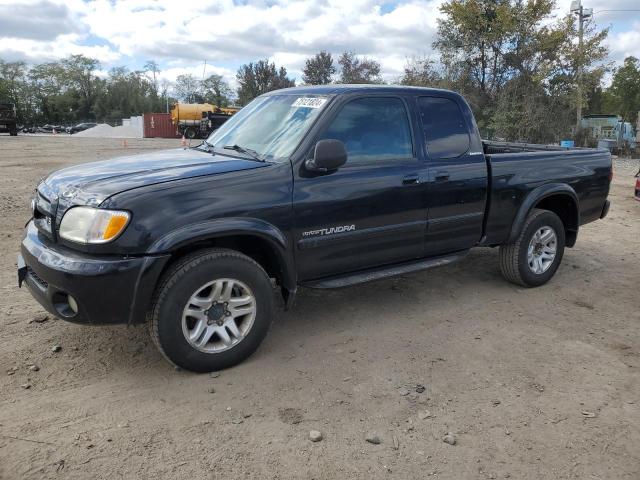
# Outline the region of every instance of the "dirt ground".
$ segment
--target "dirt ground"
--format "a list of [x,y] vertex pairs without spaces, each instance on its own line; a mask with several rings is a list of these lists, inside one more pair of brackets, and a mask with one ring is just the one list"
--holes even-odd
[[[29,218],[29,202],[36,183],[50,171],[66,165],[180,145],[176,140],[129,140],[125,149],[121,140],[65,137],[0,136],[0,263],[0,479],[64,478],[143,479],[267,478],[272,479],[422,478],[459,479],[640,479],[640,203],[631,198],[637,161],[616,161],[611,211],[607,219],[583,227],[576,248],[566,250],[562,266],[550,284],[533,290],[516,287],[501,278],[495,249],[476,249],[464,263],[336,291],[301,290],[295,309],[280,313],[262,347],[246,363],[215,376],[176,371],[156,351],[145,328],[76,326],[50,317],[41,323],[43,311],[24,289],[17,289],[15,265],[24,222]],[[309,430],[320,430],[325,438],[316,444],[309,441]],[[456,434],[456,446],[442,442],[447,431]],[[375,446],[364,439],[374,433],[382,442]]]

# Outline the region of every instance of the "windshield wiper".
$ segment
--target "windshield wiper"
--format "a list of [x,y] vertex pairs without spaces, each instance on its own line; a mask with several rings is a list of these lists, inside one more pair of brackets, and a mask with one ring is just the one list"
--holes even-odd
[[205,150],[209,153],[213,153],[214,151],[214,145],[210,143],[205,139],[201,145],[198,146],[206,145],[205,146]]
[[254,159],[261,162],[265,162],[265,160],[259,153],[254,150],[243,147],[237,144],[227,145],[223,147],[223,149],[232,150],[248,155]]

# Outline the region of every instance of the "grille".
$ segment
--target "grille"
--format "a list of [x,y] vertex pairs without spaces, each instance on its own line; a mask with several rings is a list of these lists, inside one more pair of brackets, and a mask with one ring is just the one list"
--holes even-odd
[[33,270],[29,267],[28,266],[27,271],[29,276],[44,289],[48,289],[48,283],[37,275],[34,270]]

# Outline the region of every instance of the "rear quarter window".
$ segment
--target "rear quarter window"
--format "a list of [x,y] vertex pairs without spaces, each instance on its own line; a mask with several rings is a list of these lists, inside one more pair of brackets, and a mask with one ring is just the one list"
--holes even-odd
[[427,149],[430,159],[455,159],[468,151],[470,146],[469,133],[461,110],[456,102],[448,98],[436,97],[419,97],[418,103]]

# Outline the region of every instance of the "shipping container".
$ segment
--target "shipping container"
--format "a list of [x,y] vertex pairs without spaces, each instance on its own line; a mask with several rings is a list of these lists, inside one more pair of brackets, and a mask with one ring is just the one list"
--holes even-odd
[[146,113],[143,115],[144,119],[144,127],[143,134],[144,138],[179,138],[180,136],[175,125],[172,124],[171,119],[171,113]]

